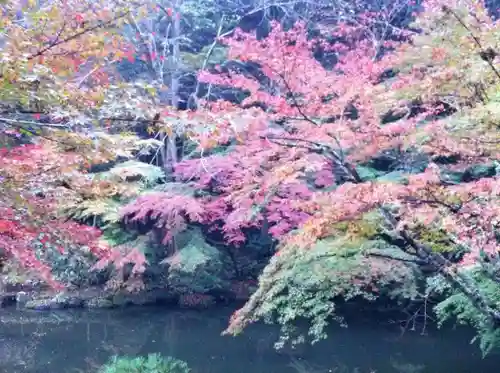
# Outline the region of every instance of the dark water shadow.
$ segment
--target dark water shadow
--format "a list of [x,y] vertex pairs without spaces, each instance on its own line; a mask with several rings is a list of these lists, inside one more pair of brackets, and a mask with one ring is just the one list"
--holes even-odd
[[275,327],[264,325],[254,325],[242,335],[237,337],[221,337],[220,332],[224,329],[232,309],[220,309],[202,312],[159,308],[131,308],[123,310],[68,311],[47,312],[0,310],[0,373],[63,373],[96,371],[95,367],[103,363],[113,354],[128,355],[143,355],[154,351],[187,361],[194,373],[328,373],[482,373],[497,372],[500,365],[500,356],[494,355],[483,360],[477,346],[468,344],[473,334],[467,330],[429,331],[428,335],[423,336],[418,332],[407,332],[402,335],[399,327],[372,322],[351,323],[348,328],[330,327],[330,338],[312,347],[305,345],[293,350],[288,348],[278,352],[272,348],[278,334]]

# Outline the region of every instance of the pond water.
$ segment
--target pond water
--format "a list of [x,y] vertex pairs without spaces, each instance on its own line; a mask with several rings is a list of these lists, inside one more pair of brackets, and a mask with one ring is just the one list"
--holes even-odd
[[496,355],[483,359],[477,345],[470,345],[471,331],[465,330],[429,331],[428,335],[409,331],[402,334],[399,326],[372,322],[351,323],[348,328],[330,327],[330,339],[312,346],[306,345],[295,350],[287,349],[277,352],[272,348],[277,336],[276,328],[266,325],[254,325],[242,335],[237,337],[221,337],[220,333],[226,325],[231,309],[222,308],[200,312],[194,311],[144,307],[119,310],[65,311],[49,312],[0,310],[0,373],[58,373],[95,372],[97,367],[114,354],[127,355],[144,355],[155,352],[185,360],[195,373],[317,373],[321,372],[350,373],[478,373],[497,372],[500,365],[500,356]]

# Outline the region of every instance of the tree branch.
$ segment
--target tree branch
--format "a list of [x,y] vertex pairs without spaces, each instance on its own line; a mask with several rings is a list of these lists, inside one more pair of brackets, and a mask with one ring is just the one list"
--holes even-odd
[[[500,325],[500,312],[493,308],[487,298],[483,296],[478,288],[471,288],[467,282],[457,270],[452,263],[440,254],[435,252],[430,248],[414,239],[410,233],[404,227],[396,232],[405,242],[408,246],[414,249],[417,257],[429,264],[434,265],[439,273],[452,285],[462,292],[475,305],[478,310],[484,314],[496,325]],[[395,229],[397,225],[397,220],[390,211],[382,207],[379,210],[386,221],[391,227]],[[402,250],[406,252],[406,248],[402,246]]]

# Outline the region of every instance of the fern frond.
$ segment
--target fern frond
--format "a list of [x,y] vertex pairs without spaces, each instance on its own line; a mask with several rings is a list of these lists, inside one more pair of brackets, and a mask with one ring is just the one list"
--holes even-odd
[[123,205],[112,199],[96,199],[94,200],[85,200],[73,205],[68,206],[65,210],[68,215],[79,220],[85,220],[95,218],[99,218],[103,223],[108,224],[118,223],[120,220],[119,210]]
[[95,135],[95,141],[100,142],[100,145],[110,149],[114,149],[114,153],[118,156],[131,159],[138,154],[149,154],[153,151],[155,151],[164,144],[160,141],[155,139],[142,139],[132,133],[111,134],[102,132],[97,132]]
[[137,161],[131,160],[118,164],[106,172],[101,173],[100,176],[105,179],[112,179],[129,182],[134,181],[140,181],[147,186],[151,186],[164,179],[165,175],[161,168],[153,165]]

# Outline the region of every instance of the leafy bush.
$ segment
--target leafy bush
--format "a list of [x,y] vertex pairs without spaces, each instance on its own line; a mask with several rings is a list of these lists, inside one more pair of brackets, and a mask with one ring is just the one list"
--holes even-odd
[[146,357],[138,357],[134,358],[126,357],[121,357],[115,356],[111,358],[110,362],[100,368],[99,373],[189,373],[190,370],[185,362],[171,357],[163,357],[159,354],[150,354]]
[[[492,322],[484,312],[478,312],[478,309],[474,302],[461,291],[447,283],[445,278],[440,274],[428,279],[428,293],[434,292],[446,296],[446,298],[438,303],[434,309],[440,327],[445,323],[451,321],[463,325],[469,325],[476,329],[477,333],[471,342],[478,342],[484,357],[494,350],[500,347],[500,330],[494,322]],[[478,294],[482,296],[492,305],[496,305],[500,304],[500,291],[496,282],[487,276],[482,267],[473,267],[461,271],[461,277],[465,284],[469,284],[473,283],[477,286]]]

